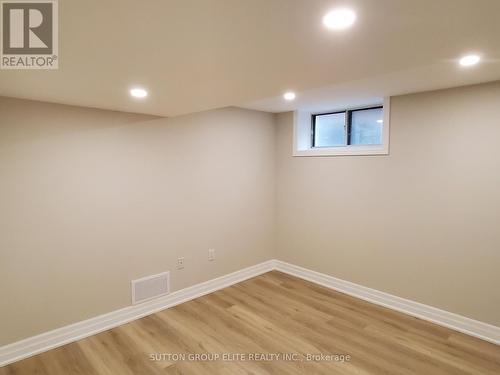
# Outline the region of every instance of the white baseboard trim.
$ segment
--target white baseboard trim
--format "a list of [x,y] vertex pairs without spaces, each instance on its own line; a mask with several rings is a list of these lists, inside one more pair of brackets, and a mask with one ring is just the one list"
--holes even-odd
[[7,345],[0,347],[0,367],[90,336],[143,317],[168,308],[227,287],[245,280],[270,271],[274,269],[274,259],[259,264],[177,291],[165,296],[136,305],[131,306],[60,328]]
[[271,260],[183,289],[162,297],[136,305],[134,305],[51,331],[0,347],[0,367],[84,338],[188,301],[273,270],[277,270],[379,305],[470,335],[495,344],[500,345],[500,327],[481,322],[433,307],[392,295],[301,267],[277,260]]
[[289,274],[358,298],[385,307],[440,325],[495,344],[500,345],[500,327],[498,327],[443,310],[389,294],[317,272],[301,267],[281,261],[275,260],[275,267],[276,270]]

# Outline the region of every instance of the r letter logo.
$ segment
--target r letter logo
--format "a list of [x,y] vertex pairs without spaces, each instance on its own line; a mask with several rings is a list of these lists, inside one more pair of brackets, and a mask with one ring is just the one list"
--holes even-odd
[[57,0],[33,0],[29,1],[15,0],[2,0],[1,5],[1,18],[2,23],[0,69],[58,69],[58,23]]

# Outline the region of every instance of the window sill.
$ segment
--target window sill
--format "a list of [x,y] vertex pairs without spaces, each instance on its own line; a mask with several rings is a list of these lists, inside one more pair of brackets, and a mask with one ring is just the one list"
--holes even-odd
[[311,148],[300,150],[294,150],[293,156],[340,156],[356,155],[360,156],[365,155],[388,155],[389,153],[388,145],[378,145],[376,146],[356,146],[334,147]]

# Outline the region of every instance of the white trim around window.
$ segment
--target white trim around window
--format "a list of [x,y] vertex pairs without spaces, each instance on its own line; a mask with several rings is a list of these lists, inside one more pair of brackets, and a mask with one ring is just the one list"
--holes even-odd
[[383,99],[383,103],[373,103],[366,107],[383,106],[383,114],[382,145],[353,145],[333,147],[320,147],[316,148],[312,146],[312,139],[311,135],[312,127],[312,118],[313,112],[309,111],[298,110],[294,112],[293,152],[293,156],[337,156],[360,155],[389,155],[390,117],[390,97]]

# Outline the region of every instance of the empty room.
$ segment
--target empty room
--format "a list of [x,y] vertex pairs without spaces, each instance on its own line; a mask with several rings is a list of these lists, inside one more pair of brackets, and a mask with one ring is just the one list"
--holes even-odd
[[0,0],[0,375],[320,374],[467,375],[500,375],[500,0]]

